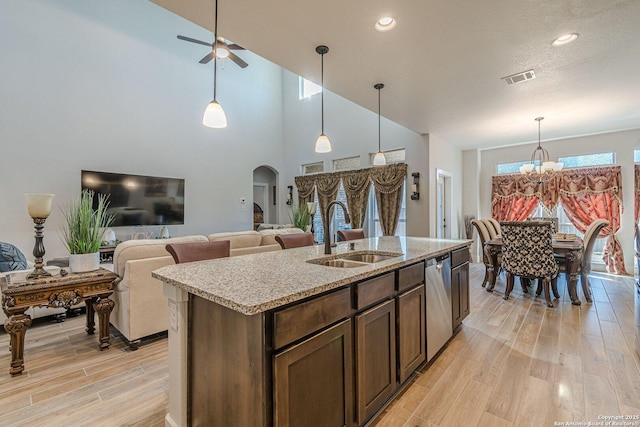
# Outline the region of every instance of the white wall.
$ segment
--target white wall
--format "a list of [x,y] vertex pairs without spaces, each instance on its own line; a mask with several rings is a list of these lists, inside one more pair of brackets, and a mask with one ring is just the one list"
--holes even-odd
[[[284,70],[283,74],[284,136],[284,148],[285,168],[282,175],[281,186],[294,185],[294,177],[301,174],[301,164],[323,161],[325,171],[332,171],[332,160],[360,155],[361,167],[370,167],[369,154],[377,152],[378,136],[378,121],[377,112],[372,112],[328,91],[325,91],[325,133],[330,139],[333,150],[326,154],[315,154],[314,149],[315,142],[321,131],[321,100],[319,95],[299,101],[298,88],[298,76]],[[412,172],[420,172],[422,177],[428,175],[428,146],[421,136],[383,117],[381,123],[381,149],[405,148],[409,177]],[[426,236],[428,232],[428,219],[426,189],[423,185],[420,201],[407,200],[407,235]],[[375,99],[378,95],[371,82],[371,96]],[[389,83],[383,90],[382,99],[386,90],[393,90],[393,85]],[[381,108],[384,116],[384,100]],[[294,189],[294,199],[298,195]]]
[[[251,65],[243,70],[228,61],[219,69],[218,100],[226,111],[229,127],[219,130],[206,128],[201,124],[202,112],[212,97],[212,64],[200,65],[197,61],[207,53],[207,47],[177,40],[177,33],[207,41],[213,37],[210,33],[146,1],[111,0],[23,1],[0,0],[0,76],[0,141],[3,178],[0,208],[0,240],[16,244],[29,258],[34,244],[33,223],[27,214],[24,192],[48,192],[56,194],[53,213],[45,225],[46,259],[68,254],[58,237],[62,216],[57,206],[65,204],[79,193],[81,169],[185,178],[185,226],[170,226],[171,235],[204,234],[220,231],[252,229],[252,172],[257,166],[268,165],[279,171],[283,169],[281,68],[247,52],[238,53]],[[117,230],[118,238],[128,238],[133,229]],[[145,227],[157,235],[160,227]],[[240,197],[248,199],[245,207],[240,204]]]
[[431,236],[436,236],[436,198],[437,170],[439,169],[451,174],[451,186],[452,190],[451,205],[451,217],[447,226],[450,226],[451,238],[455,239],[460,238],[465,238],[464,233],[460,231],[464,229],[462,211],[462,184],[463,180],[462,155],[460,150],[442,140],[435,135],[431,134],[424,137],[428,141],[429,151],[429,169],[427,178],[428,188],[429,212],[430,222],[429,231]]
[[[635,147],[640,145],[640,130],[635,130],[542,142],[543,148],[547,149],[553,159],[566,156],[607,152],[615,152],[616,164],[622,165],[623,206],[624,210],[621,216],[621,226],[617,234],[623,248],[625,259],[625,266],[628,272],[633,272],[634,254],[634,221],[633,217],[634,185],[634,172],[633,151]],[[481,150],[481,163],[480,176],[477,187],[464,188],[466,191],[479,193],[480,217],[490,217],[491,213],[490,199],[491,195],[491,178],[495,173],[497,164],[528,160],[537,144],[535,143],[490,150]]]

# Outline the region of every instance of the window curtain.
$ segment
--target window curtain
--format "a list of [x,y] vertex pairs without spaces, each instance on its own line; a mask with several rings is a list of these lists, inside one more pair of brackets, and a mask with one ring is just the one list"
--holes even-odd
[[636,224],[640,221],[640,165],[636,163],[635,168],[635,195],[634,212],[634,216]]
[[294,180],[297,188],[299,205],[303,205],[305,203],[314,201],[313,199],[315,184],[314,176],[298,176],[294,178]]
[[[323,224],[327,224],[328,219],[326,209],[330,202],[336,199],[340,184],[341,178],[339,173],[325,173],[323,174],[315,175],[315,180],[318,196],[319,207]],[[325,240],[331,237],[329,236],[324,236]]]
[[351,227],[354,229],[362,228],[366,213],[369,196],[370,184],[371,186],[370,175],[371,169],[364,169],[343,174],[342,181],[347,200],[347,203],[351,218]]
[[608,271],[617,274],[628,274],[625,269],[622,247],[615,233],[620,229],[620,215],[622,207],[622,179],[620,166],[581,168],[563,170],[558,177],[559,199],[569,219],[580,232],[584,233],[591,222],[597,219],[607,219],[611,224],[602,230],[598,237],[608,236],[605,246],[603,259]]
[[373,181],[377,200],[380,223],[384,236],[393,236],[397,227],[401,209],[402,199],[402,189],[407,173],[407,163],[399,163],[397,164],[391,164],[384,167],[373,168],[371,172],[371,180]]
[[[511,174],[507,175],[492,176],[492,197],[491,204],[492,210],[491,214],[493,218],[499,221],[522,221],[531,216],[536,209],[542,197],[540,192],[541,186],[521,175]],[[547,204],[551,205],[549,200]]]

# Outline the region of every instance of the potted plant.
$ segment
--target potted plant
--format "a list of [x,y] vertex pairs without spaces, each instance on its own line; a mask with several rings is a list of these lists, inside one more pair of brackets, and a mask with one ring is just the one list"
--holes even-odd
[[306,204],[300,204],[296,206],[292,204],[292,212],[293,218],[290,217],[294,227],[301,229],[306,232],[310,226],[311,215]]
[[98,193],[96,209],[93,208],[94,191],[84,189],[78,200],[69,203],[63,211],[65,222],[62,234],[63,239],[70,253],[69,268],[74,273],[93,271],[99,269],[99,251],[102,241],[103,231],[113,223],[115,217],[107,212],[108,204],[108,195]]

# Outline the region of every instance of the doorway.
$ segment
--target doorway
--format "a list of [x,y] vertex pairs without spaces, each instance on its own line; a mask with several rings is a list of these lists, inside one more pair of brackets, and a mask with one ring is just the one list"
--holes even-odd
[[451,182],[452,177],[451,173],[441,169],[436,169],[436,237],[439,238],[447,239],[451,238],[451,201],[452,197],[451,190],[452,187]]
[[277,171],[269,166],[259,166],[253,170],[253,195],[254,217],[254,228],[262,223],[275,224],[279,223],[278,212],[276,202]]

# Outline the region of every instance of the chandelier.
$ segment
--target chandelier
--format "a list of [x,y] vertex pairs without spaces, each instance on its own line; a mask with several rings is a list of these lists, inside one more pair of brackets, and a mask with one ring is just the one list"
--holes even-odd
[[538,145],[532,154],[530,162],[523,164],[520,168],[520,173],[530,180],[539,183],[547,182],[554,178],[557,172],[563,169],[563,163],[550,161],[548,150],[541,148],[540,128],[540,124],[544,117],[539,117],[535,119],[538,123]]

